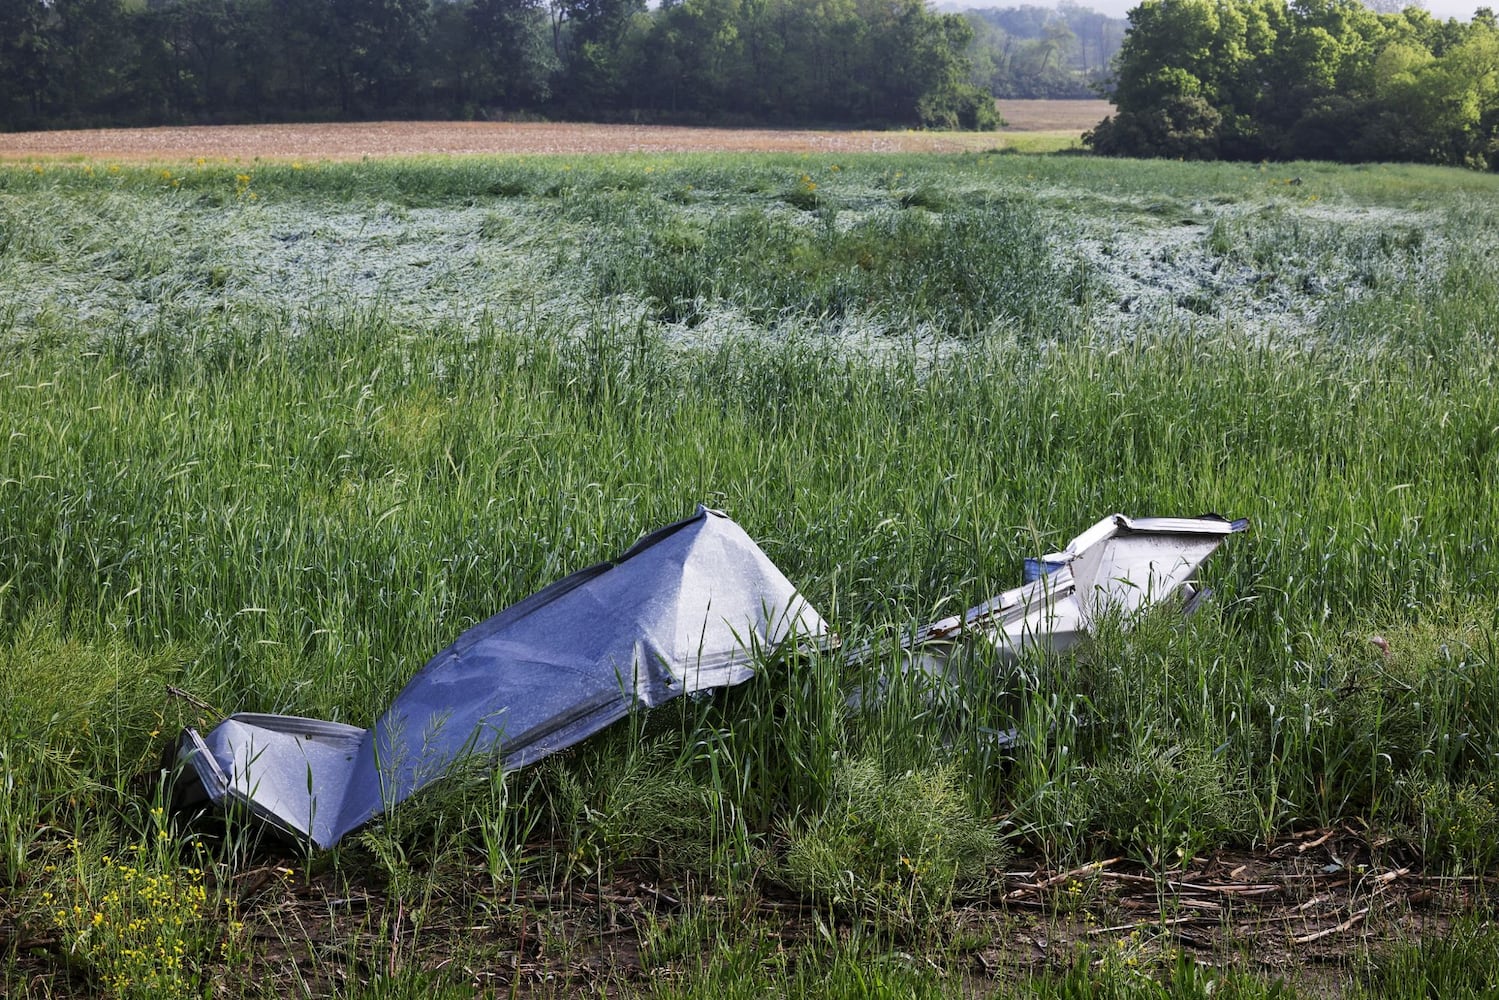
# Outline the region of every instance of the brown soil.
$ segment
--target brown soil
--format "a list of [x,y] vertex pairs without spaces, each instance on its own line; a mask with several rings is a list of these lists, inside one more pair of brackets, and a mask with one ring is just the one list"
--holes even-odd
[[100,129],[0,134],[0,160],[83,158],[125,161],[182,161],[196,158],[240,160],[265,159],[350,160],[371,157],[430,155],[730,152],[835,153],[926,152],[950,153],[990,149],[1000,144],[996,133],[743,129],[583,124],[469,122],[378,122],[358,123]]
[[[1201,964],[1294,982],[1311,995],[1338,996],[1362,954],[1400,940],[1439,935],[1495,888],[1488,880],[1425,875],[1347,827],[1308,831],[1260,852],[1220,852],[1159,874],[1116,858],[1064,872],[1026,865],[1007,872],[991,894],[954,910],[935,931],[962,954],[960,973],[974,996],[1001,996],[1026,975],[1066,970],[1082,956],[1106,956],[1158,971],[1179,951]],[[316,959],[319,946],[361,956],[368,976],[392,962],[440,967],[460,962],[474,971],[474,987],[536,996],[609,991],[610,985],[681,973],[696,960],[692,953],[654,963],[649,954],[649,930],[693,912],[727,929],[758,924],[787,945],[813,943],[830,929],[808,901],[770,895],[730,900],[636,876],[584,887],[518,886],[519,892],[494,896],[485,888],[416,925],[386,893],[347,890],[333,884],[271,885],[271,892],[244,899],[243,910],[266,948],[264,976],[311,981],[330,970]],[[326,940],[308,941],[287,933],[287,927],[323,927]],[[481,927],[473,918],[476,910],[491,916]]]
[[1091,129],[1104,118],[1114,113],[1113,105],[1105,100],[1020,100],[1003,99],[995,101],[999,112],[1006,122],[1006,131],[1064,131],[1080,134]]
[[[971,900],[931,928],[937,938],[908,942],[913,952],[936,943],[974,996],[1002,996],[1027,975],[1066,970],[1082,957],[1159,971],[1181,954],[1198,964],[1290,981],[1311,995],[1338,996],[1358,970],[1360,956],[1398,941],[1442,935],[1457,916],[1492,898],[1494,880],[1427,875],[1349,827],[1304,832],[1261,852],[1218,852],[1161,873],[1115,858],[1063,872],[1025,864],[1005,873],[987,898]],[[681,975],[696,961],[691,949],[652,957],[650,932],[691,913],[730,934],[756,927],[790,947],[854,929],[846,923],[831,927],[807,901],[767,895],[728,899],[634,875],[585,884],[491,886],[477,859],[451,860],[434,877],[443,892],[402,901],[373,873],[305,877],[288,858],[236,874],[231,892],[245,925],[251,958],[233,973],[315,994],[333,994],[353,984],[414,967],[451,978],[458,969],[476,991],[503,991],[513,996],[614,995],[623,984]],[[56,937],[10,926],[0,907],[0,946],[13,934],[20,965],[43,996],[86,995]]]
[[[217,160],[294,159],[339,161],[373,157],[430,155],[733,152],[834,153],[926,152],[945,153],[980,151],[1001,146],[1003,133],[773,129],[503,122],[378,122],[356,123],[136,128],[0,133],[0,160],[79,158],[127,161],[184,161],[200,157]],[[996,102],[1007,123],[1006,132],[1057,131],[1081,134],[1113,111],[1103,100],[1006,100]]]

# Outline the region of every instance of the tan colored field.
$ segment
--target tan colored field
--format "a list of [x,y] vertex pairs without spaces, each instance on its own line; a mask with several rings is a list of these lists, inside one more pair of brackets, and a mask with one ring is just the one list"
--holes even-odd
[[702,151],[816,153],[903,152],[959,152],[989,149],[1003,144],[999,133],[745,129],[550,123],[380,122],[358,123],[105,129],[0,134],[0,159],[93,158],[120,160],[173,161],[193,158],[346,160],[370,157],[440,154],[566,154],[635,152],[668,153]]
[[1031,132],[1035,131],[1083,133],[1114,112],[1112,104],[1105,100],[1045,100],[1000,99],[995,102],[999,112],[1007,123],[1006,131]]
[[1046,132],[1078,136],[1112,110],[1106,101],[1004,100],[998,106],[1010,125],[999,133],[711,128],[553,123],[399,122],[99,129],[0,134],[0,160],[89,158],[128,161],[177,161],[197,158],[248,160],[257,158],[327,160],[414,155],[732,152],[839,153],[886,152],[967,152],[1007,146],[1006,132]]

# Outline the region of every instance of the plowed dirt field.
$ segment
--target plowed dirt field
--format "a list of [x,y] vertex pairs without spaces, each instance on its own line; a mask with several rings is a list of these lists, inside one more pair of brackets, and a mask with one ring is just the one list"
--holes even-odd
[[1065,131],[1080,134],[1091,129],[1104,118],[1115,113],[1112,104],[1105,100],[998,99],[996,103],[999,113],[1006,122],[1005,131],[1029,132],[1042,131]]
[[[1005,132],[956,132],[715,128],[557,123],[449,122],[348,123],[103,129],[0,133],[0,160],[88,158],[127,161],[177,161],[198,158],[243,160],[268,159],[346,160],[366,157],[481,154],[539,154],[725,152],[840,153],[899,152],[963,152],[1003,147]],[[1014,131],[1061,130],[1081,133],[1102,118],[1109,108],[1103,101],[1002,101],[999,107]]]
[[959,152],[991,148],[1001,143],[998,133],[744,129],[551,123],[376,122],[356,123],[103,129],[0,134],[0,158],[16,159],[84,157],[123,160],[170,161],[196,158],[349,160],[364,157],[482,154],[536,154],[726,152],[847,153],[872,152]]

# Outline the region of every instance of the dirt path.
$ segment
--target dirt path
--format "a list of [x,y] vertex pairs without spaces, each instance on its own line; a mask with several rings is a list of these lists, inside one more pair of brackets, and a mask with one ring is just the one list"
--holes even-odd
[[958,152],[982,150],[1001,145],[1000,133],[746,129],[541,123],[440,122],[356,123],[103,129],[0,134],[0,160],[83,158],[126,161],[177,161],[198,158],[239,160],[266,159],[349,160],[373,157],[424,155],[730,152],[839,153],[888,152]]

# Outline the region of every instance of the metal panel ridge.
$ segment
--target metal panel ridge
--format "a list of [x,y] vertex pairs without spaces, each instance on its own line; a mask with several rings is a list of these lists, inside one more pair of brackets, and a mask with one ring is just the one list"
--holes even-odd
[[[988,645],[1004,659],[1014,659],[1033,649],[1061,651],[1075,644],[1106,614],[1129,616],[1189,589],[1199,567],[1229,535],[1247,530],[1247,520],[1230,521],[1213,514],[1191,517],[1130,517],[1118,512],[1099,520],[1069,541],[1063,550],[1027,561],[1027,583],[1001,593],[959,615],[954,615],[910,631],[898,644],[908,659],[930,671],[945,672],[948,657],[967,642]],[[867,644],[847,653],[848,662],[864,662],[879,651]]]
[[616,559],[580,570],[472,627],[427,662],[369,730],[288,716],[233,715],[207,734],[188,729],[179,741],[179,804],[243,808],[285,833],[325,848],[442,777],[462,760],[481,754],[498,766],[519,768],[576,743],[625,715],[633,705],[652,706],[688,692],[740,683],[752,676],[757,661],[790,640],[822,636],[827,625],[740,526],[721,513],[701,506],[693,516],[650,532]]

